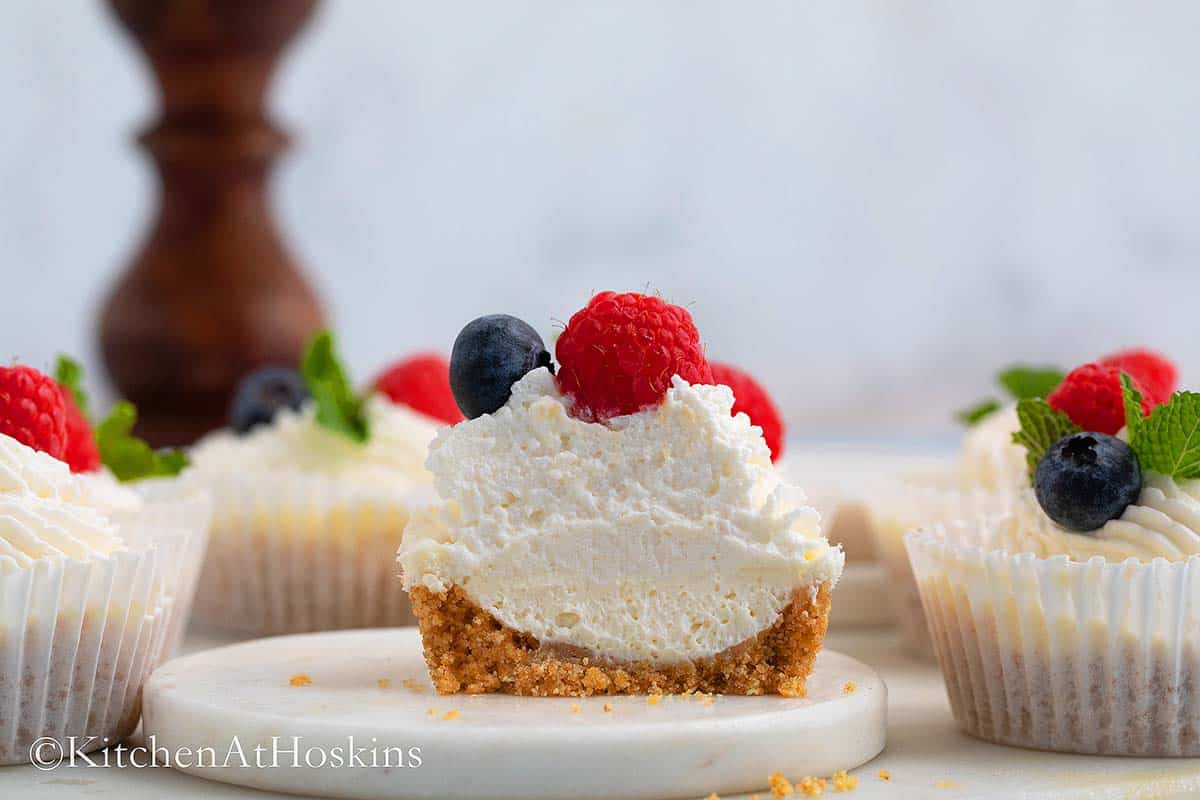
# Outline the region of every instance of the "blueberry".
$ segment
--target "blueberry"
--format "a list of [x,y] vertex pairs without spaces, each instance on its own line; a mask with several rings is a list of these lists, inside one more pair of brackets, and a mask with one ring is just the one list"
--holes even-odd
[[492,413],[503,407],[511,395],[511,387],[527,373],[539,367],[553,368],[551,357],[538,333],[524,321],[508,315],[496,314],[478,318],[469,323],[458,335],[453,346],[450,364],[450,385],[457,404],[468,420]]
[[1109,521],[1120,517],[1127,507],[1137,501],[1142,485],[1141,469],[1135,453],[1125,442],[1111,435],[1087,432],[1071,434],[1059,440],[1048,449],[1036,468],[1034,479],[1036,497],[1046,514],[1063,528],[1079,532],[1096,531]]
[[304,380],[297,370],[279,366],[269,366],[258,369],[242,378],[236,390],[230,413],[231,426],[236,432],[244,434],[259,425],[268,424],[273,420],[278,411],[284,408],[298,410],[310,396]]

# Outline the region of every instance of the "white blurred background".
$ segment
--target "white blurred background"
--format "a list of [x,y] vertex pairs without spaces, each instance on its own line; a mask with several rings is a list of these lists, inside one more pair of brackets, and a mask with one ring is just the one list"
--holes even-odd
[[[654,289],[692,309],[713,358],[742,364],[770,386],[799,437],[944,441],[954,436],[953,411],[987,394],[996,369],[1015,359],[1071,366],[1122,345],[1152,344],[1177,356],[1187,378],[1200,377],[1200,337],[1194,336],[1200,288],[1200,47],[1200,4],[1184,2],[820,2],[406,3],[392,0],[327,0],[279,73],[272,104],[299,141],[275,175],[275,201],[281,226],[322,294],[356,374],[364,380],[387,360],[416,348],[448,348],[461,324],[480,313],[503,311],[524,317],[548,335],[596,290]],[[0,357],[46,366],[59,350],[82,354],[97,372],[93,318],[107,287],[140,243],[154,201],[154,175],[130,138],[153,117],[153,85],[136,52],[96,0],[4,0],[0,7]]]

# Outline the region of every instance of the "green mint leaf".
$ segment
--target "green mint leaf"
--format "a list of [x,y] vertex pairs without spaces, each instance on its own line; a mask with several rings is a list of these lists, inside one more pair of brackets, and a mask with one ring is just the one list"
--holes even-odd
[[1062,371],[1051,367],[1035,367],[1023,365],[1015,365],[1000,373],[997,379],[1000,385],[1016,400],[1043,398],[1049,395],[1062,381],[1065,376]]
[[364,401],[352,389],[341,364],[336,355],[332,334],[326,331],[316,335],[310,343],[303,359],[301,371],[310,393],[317,405],[317,418],[318,423],[357,442],[365,442],[369,436],[369,429],[364,410]]
[[1063,437],[1080,431],[1079,427],[1064,413],[1053,408],[1042,398],[1020,400],[1017,405],[1017,411],[1021,426],[1020,430],[1013,434],[1013,442],[1026,448],[1029,473],[1032,478],[1038,464],[1048,448]]
[[1182,480],[1200,479],[1200,393],[1190,392],[1178,392],[1166,403],[1155,408],[1149,416],[1138,423],[1131,444],[1143,469]]
[[169,477],[177,475],[190,463],[185,453],[178,450],[155,451],[143,440],[132,435],[132,430],[137,420],[136,408],[129,402],[121,401],[114,406],[107,417],[95,429],[96,438],[102,461],[120,481],[127,482],[152,477]]
[[1130,375],[1124,372],[1120,375],[1126,423],[1129,439],[1132,446],[1145,419],[1142,408],[1143,397],[1141,392],[1136,388]]
[[973,426],[1000,409],[1001,405],[996,399],[988,399],[971,407],[958,412],[956,416],[959,422],[969,427]]
[[79,363],[68,357],[60,354],[57,358],[54,375],[56,382],[68,390],[77,406],[86,418],[90,418],[88,397],[82,386],[83,376],[83,368]]

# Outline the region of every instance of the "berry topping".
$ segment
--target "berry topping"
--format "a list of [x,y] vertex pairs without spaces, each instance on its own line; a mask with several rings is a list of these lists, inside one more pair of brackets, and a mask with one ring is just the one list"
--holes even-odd
[[1041,507],[1052,520],[1063,527],[1078,532],[1094,531],[1122,515],[1127,507],[1137,501],[1142,485],[1141,471],[1137,457],[1129,445],[1113,436],[1081,431],[1061,438],[1048,449],[1038,464],[1034,477],[1035,494]]
[[401,404],[432,418],[452,425],[464,419],[450,388],[449,375],[449,364],[445,358],[435,353],[421,353],[397,362],[385,370],[374,382],[374,388],[388,397],[394,403]]
[[586,307],[573,316],[556,344],[556,353],[560,366],[558,381],[562,391],[574,400],[574,414],[584,419],[600,421],[637,412],[661,403],[675,374],[692,384],[712,384],[712,371],[705,357],[698,332],[688,311],[681,307],[666,303],[659,297],[633,293],[602,292],[593,297]]
[[[1045,399],[1051,407],[1064,413],[1084,431],[1112,434],[1118,433],[1126,424],[1126,414],[1120,377],[1122,371],[1116,367],[1091,363],[1079,367],[1068,374],[1060,385]],[[1142,412],[1147,415],[1153,407],[1135,376],[1132,376],[1135,388],[1142,392]]]
[[102,465],[100,453],[91,424],[69,392],[64,391],[64,397],[67,428],[67,444],[63,460],[69,465],[72,472],[78,473],[98,471]]
[[469,419],[496,412],[506,404],[511,395],[512,386],[526,374],[540,367],[553,368],[552,359],[539,334],[524,321],[508,315],[496,314],[478,318],[469,323],[458,335],[453,346],[449,370],[449,380],[455,401],[462,412]]
[[774,463],[783,453],[784,426],[780,415],[769,394],[753,377],[733,366],[714,362],[711,365],[713,382],[732,388],[735,400],[732,410],[734,414],[744,413],[750,418],[751,423],[761,428],[767,444],[771,452],[771,458]]
[[238,433],[243,434],[260,425],[269,424],[283,407],[298,410],[310,396],[304,379],[296,370],[279,366],[269,366],[258,369],[242,378],[236,390],[230,413],[231,426]]
[[61,354],[57,359],[54,376],[64,395],[68,430],[65,460],[74,473],[98,471],[103,465],[95,434],[89,420],[87,395],[82,386],[83,370],[80,364]]
[[55,380],[39,371],[27,366],[0,367],[0,434],[5,434],[36,450],[42,451],[59,460],[63,460],[67,451],[68,431],[65,395]]
[[1167,402],[1178,387],[1178,369],[1173,363],[1160,354],[1147,349],[1130,349],[1107,356],[1098,363],[1104,366],[1113,367],[1132,376],[1153,408]]

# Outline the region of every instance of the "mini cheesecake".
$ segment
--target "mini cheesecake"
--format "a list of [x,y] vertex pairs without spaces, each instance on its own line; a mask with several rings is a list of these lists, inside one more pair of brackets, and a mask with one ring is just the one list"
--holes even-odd
[[774,470],[763,434],[744,414],[732,415],[733,395],[728,386],[691,384],[676,375],[657,405],[599,422],[580,418],[550,370],[542,366],[520,377],[503,407],[439,432],[427,460],[441,502],[413,514],[397,557],[420,626],[427,665],[439,693],[499,692],[538,696],[699,692],[802,696],[826,629],[831,592],[843,569],[844,554],[822,536],[819,514]]

